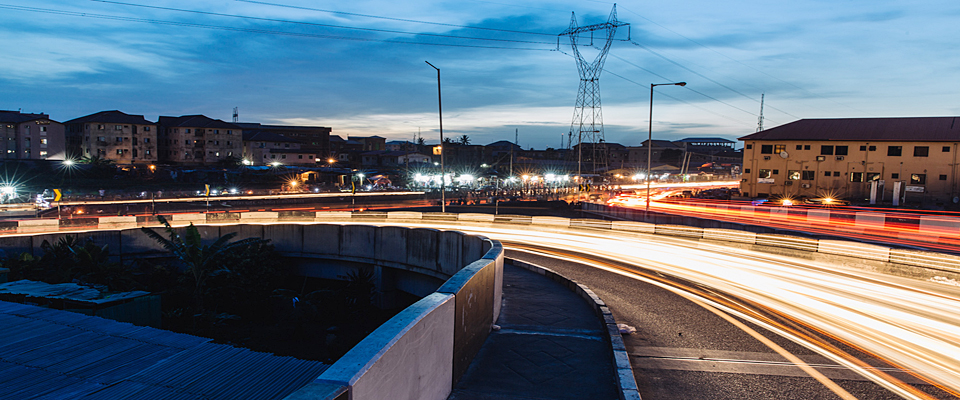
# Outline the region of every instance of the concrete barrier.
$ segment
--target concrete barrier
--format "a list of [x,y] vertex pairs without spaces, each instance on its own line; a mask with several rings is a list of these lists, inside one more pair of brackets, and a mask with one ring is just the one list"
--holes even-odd
[[715,228],[703,228],[702,237],[705,240],[712,240],[724,242],[730,242],[750,244],[756,244],[756,240],[757,234],[753,232],[729,229]]
[[20,220],[17,229],[17,233],[26,233],[47,232],[53,230],[58,230],[60,226],[60,221],[55,219],[38,219],[34,220]]
[[778,234],[756,234],[756,244],[766,246],[786,248],[805,251],[816,252],[818,248],[818,239],[806,238],[794,236]]
[[919,232],[925,234],[952,237],[960,236],[960,219],[934,216],[922,216],[919,220]]
[[286,399],[304,399],[306,394],[315,394],[317,398],[331,393],[316,393],[319,386],[341,396],[346,394],[346,399],[378,399],[421,400],[444,399],[452,392],[454,347],[455,295],[434,292],[397,314],[364,339],[319,376],[315,382],[292,394]]
[[387,213],[387,218],[393,220],[393,219],[414,220],[418,220],[422,219],[422,212],[398,211],[391,211]]
[[890,248],[882,246],[869,244],[839,240],[820,239],[816,242],[818,246],[816,251],[820,253],[848,256],[869,260],[884,261],[888,261],[890,256]]
[[655,233],[663,235],[675,236],[691,238],[701,238],[703,235],[703,228],[681,225],[670,225],[658,224],[655,228]]
[[279,218],[279,212],[271,212],[261,211],[259,212],[242,212],[239,219],[240,223],[267,223],[276,222]]
[[627,221],[611,221],[611,229],[616,230],[635,232],[648,233],[652,234],[656,232],[656,224],[647,223],[643,222]]
[[98,229],[120,229],[137,228],[137,217],[133,216],[113,216],[109,217],[98,217]]
[[460,213],[457,218],[459,221],[480,222],[487,222],[491,223],[494,222],[494,214],[470,213]]
[[571,226],[571,219],[567,218],[560,217],[544,216],[534,216],[530,218],[533,225],[567,227]]

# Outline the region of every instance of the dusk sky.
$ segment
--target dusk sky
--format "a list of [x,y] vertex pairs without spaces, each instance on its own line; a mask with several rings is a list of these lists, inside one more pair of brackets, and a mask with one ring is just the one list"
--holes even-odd
[[[580,26],[605,22],[613,4],[601,1],[450,1],[160,0],[92,1],[0,0],[0,39],[4,50],[0,65],[0,109],[47,113],[58,122],[113,108],[155,121],[159,115],[201,114],[229,121],[236,106],[242,122],[330,126],[337,135],[383,136],[391,140],[412,140],[419,128],[427,142],[438,141],[436,71],[424,63],[425,59],[442,69],[444,134],[451,137],[469,135],[474,145],[512,139],[517,128],[521,147],[559,147],[570,128],[580,78],[567,40],[556,41],[575,11]],[[647,136],[649,84],[686,80],[688,87],[658,87],[655,101],[653,138],[673,140],[693,136],[736,138],[756,131],[761,93],[766,93],[765,128],[806,118],[934,116],[960,116],[960,2],[955,0],[887,1],[749,1],[678,0],[655,2],[626,1],[617,4],[618,20],[631,24],[629,42],[624,28],[612,46],[600,82],[606,141],[638,146]]]

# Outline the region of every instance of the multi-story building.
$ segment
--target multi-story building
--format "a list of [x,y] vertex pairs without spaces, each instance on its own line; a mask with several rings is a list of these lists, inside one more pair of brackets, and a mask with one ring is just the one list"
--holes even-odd
[[18,111],[0,111],[0,152],[0,159],[11,160],[22,159],[45,160],[65,160],[65,149],[64,128],[63,124],[52,120],[45,114],[38,114],[22,113]]
[[298,149],[302,150],[304,154],[313,154],[312,162],[321,162],[326,163],[328,158],[332,155],[330,144],[330,136],[332,129],[328,127],[302,126],[274,125],[265,125],[257,123],[235,123],[243,129],[244,134],[256,132],[267,132],[283,136],[299,143]]
[[877,201],[893,200],[895,188],[899,190],[897,194],[908,201],[915,200],[937,202],[960,201],[960,186],[957,154],[960,141],[960,117],[918,117],[907,118],[804,119],[739,138],[744,144],[741,190],[745,196],[760,197],[777,196],[800,197],[839,197],[862,199],[871,196],[871,185],[877,185]]
[[275,133],[263,131],[243,131],[243,159],[247,162],[257,165],[264,165],[274,163],[304,165],[315,165],[316,154],[312,151],[301,148],[301,142]]
[[242,128],[234,124],[200,115],[189,115],[177,117],[160,116],[158,123],[161,129],[158,136],[160,149],[159,159],[166,162],[197,165],[211,165],[230,160],[240,160],[243,151],[242,134]]
[[67,152],[71,157],[79,158],[86,157],[96,157],[113,161],[117,164],[152,163],[158,161],[157,138],[157,124],[146,120],[143,115],[131,115],[116,110],[104,111],[67,121],[64,124],[66,128]]

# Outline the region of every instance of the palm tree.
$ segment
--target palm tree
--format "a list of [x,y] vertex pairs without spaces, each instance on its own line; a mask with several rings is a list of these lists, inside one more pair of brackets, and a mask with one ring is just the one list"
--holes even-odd
[[238,233],[230,233],[219,238],[211,245],[203,245],[198,229],[191,223],[186,229],[185,233],[181,236],[162,215],[158,215],[156,219],[163,224],[168,237],[165,237],[149,228],[140,228],[146,235],[160,243],[162,247],[177,257],[187,268],[187,273],[194,279],[197,305],[202,311],[202,306],[204,283],[207,278],[213,275],[233,272],[221,261],[229,254],[241,251],[247,246],[266,243],[270,241],[259,238],[249,238],[229,243]]
[[470,145],[470,139],[468,135],[464,134],[459,137],[457,141],[458,141],[459,144],[464,145]]

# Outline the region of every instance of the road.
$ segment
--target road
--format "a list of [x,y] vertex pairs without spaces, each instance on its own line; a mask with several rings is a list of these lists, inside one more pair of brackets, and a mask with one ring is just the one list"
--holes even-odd
[[[461,226],[455,229],[488,236],[506,243],[508,255],[549,267],[592,288],[608,303],[618,321],[638,328],[638,333],[625,339],[644,398],[734,399],[809,399],[844,398],[880,399],[893,398],[932,399],[955,398],[960,388],[960,287],[887,276],[859,270],[673,238],[587,229],[532,230],[522,227]],[[452,229],[443,225],[414,223],[405,225]]]

